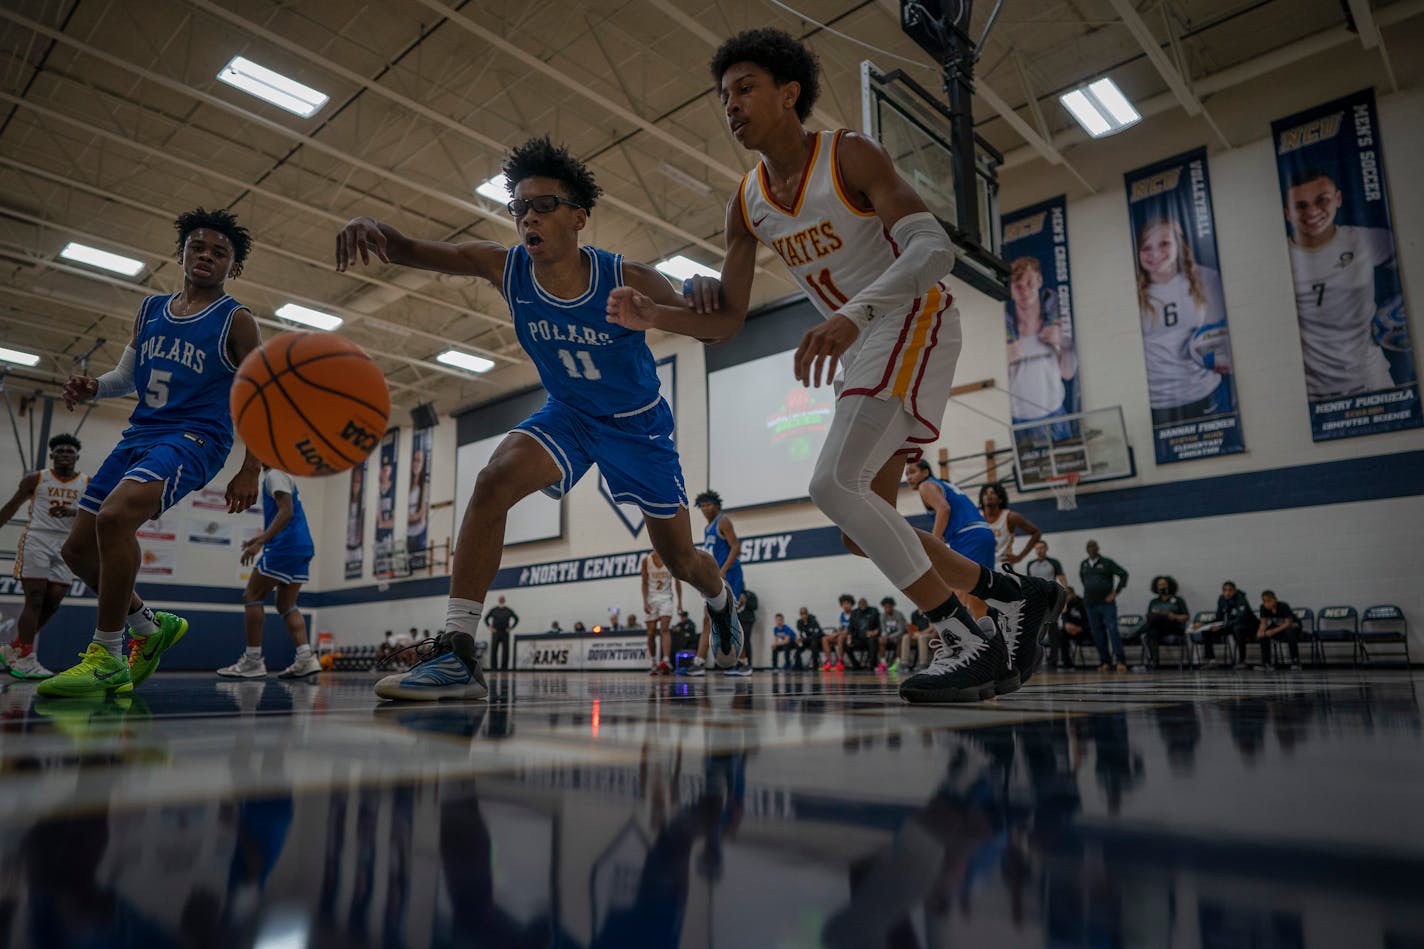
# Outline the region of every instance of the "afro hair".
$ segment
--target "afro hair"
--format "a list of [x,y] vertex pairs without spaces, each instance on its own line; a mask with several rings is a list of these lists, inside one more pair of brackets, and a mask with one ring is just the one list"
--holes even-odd
[[532,177],[545,177],[559,181],[567,190],[572,201],[587,212],[591,211],[602,191],[586,166],[570,154],[566,147],[553,145],[547,136],[531,139],[513,149],[507,157],[502,167],[508,191],[512,195],[520,181]]
[[736,63],[749,62],[769,72],[779,86],[795,80],[800,86],[800,93],[795,106],[798,117],[805,122],[820,94],[820,65],[817,57],[808,47],[784,31],[766,28],[743,31],[723,43],[716,51],[710,63],[710,70],[714,83],[720,84],[727,69]]
[[209,229],[224,235],[232,245],[234,258],[233,277],[239,274],[252,246],[252,238],[250,232],[238,223],[235,215],[224,209],[208,211],[200,207],[179,216],[174,223],[177,234],[177,249],[180,260],[189,235],[199,229]]

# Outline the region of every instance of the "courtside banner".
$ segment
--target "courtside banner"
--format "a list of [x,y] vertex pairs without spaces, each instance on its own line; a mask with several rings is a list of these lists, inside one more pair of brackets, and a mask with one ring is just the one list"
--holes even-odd
[[1005,317],[1011,414],[1014,425],[1079,413],[1081,409],[1074,330],[1066,216],[1066,196],[1059,196],[1003,217],[1002,257],[1011,264],[1010,298],[1005,305]]
[[1125,182],[1133,241],[1137,313],[1142,333],[1157,464],[1163,464],[1245,451],[1235,387],[1226,309],[1219,268],[1206,150],[1200,148],[1125,174]]
[[1374,92],[1368,89],[1273,122],[1272,127],[1314,441],[1322,441],[1418,427],[1423,423],[1407,312],[1398,271]]
[[433,443],[433,429],[425,428],[412,431],[411,448],[411,476],[408,503],[406,546],[410,571],[426,569],[428,533],[430,468]]
[[364,458],[361,463],[351,469],[349,488],[344,569],[344,577],[349,580],[361,578],[364,565],[365,490],[367,462]]
[[373,560],[373,575],[377,577],[388,577],[393,574],[391,560],[394,544],[396,492],[396,482],[398,471],[398,455],[399,429],[391,429],[383,437],[379,447],[379,462],[378,505],[375,532],[375,548]]

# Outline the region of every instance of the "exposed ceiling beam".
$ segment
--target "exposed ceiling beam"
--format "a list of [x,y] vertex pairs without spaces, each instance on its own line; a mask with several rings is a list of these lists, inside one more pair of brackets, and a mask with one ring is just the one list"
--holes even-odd
[[1229,148],[1233,144],[1228,140],[1192,89],[1188,80],[1172,63],[1162,49],[1157,40],[1130,0],[1108,0],[1154,67],[1188,115],[1203,117],[1221,142]]
[[1400,88],[1386,47],[1372,11],[1369,0],[1347,0],[1349,10],[1362,46],[1365,50],[1373,49],[1378,46],[1382,61],[1393,90],[1397,92]]

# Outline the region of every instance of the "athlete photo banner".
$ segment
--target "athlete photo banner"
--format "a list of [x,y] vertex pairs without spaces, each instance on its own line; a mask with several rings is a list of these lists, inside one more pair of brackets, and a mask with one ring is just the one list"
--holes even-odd
[[1011,265],[1010,299],[1005,303],[1005,322],[1008,357],[1008,383],[1012,420],[1015,425],[1079,413],[1081,409],[1073,316],[1066,215],[1066,196],[1059,196],[1003,217],[1002,257]]
[[406,548],[409,568],[413,571],[425,569],[427,561],[430,471],[433,440],[433,428],[425,428],[412,431],[411,446],[411,467],[406,538]]
[[1157,464],[1162,464],[1243,452],[1244,442],[1235,388],[1227,314],[1219,268],[1206,150],[1199,148],[1125,174],[1133,247],[1137,313],[1142,333]]
[[360,578],[364,567],[364,539],[366,478],[367,462],[364,458],[361,463],[352,468],[349,486],[348,509],[347,515],[344,577],[349,580]]
[[1418,427],[1423,424],[1409,322],[1398,271],[1374,90],[1368,89],[1273,122],[1272,129],[1301,343],[1313,439],[1323,441]]
[[374,539],[373,576],[386,577],[393,575],[391,560],[394,547],[396,492],[396,483],[398,472],[398,455],[399,429],[391,429],[384,435],[379,446],[378,505]]

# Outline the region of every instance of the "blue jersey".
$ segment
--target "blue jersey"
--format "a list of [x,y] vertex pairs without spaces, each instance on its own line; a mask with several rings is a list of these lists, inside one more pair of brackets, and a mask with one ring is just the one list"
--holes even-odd
[[565,300],[551,295],[538,284],[527,249],[519,244],[511,248],[506,259],[503,288],[520,344],[534,363],[550,399],[596,417],[623,416],[652,407],[661,399],[655,359],[646,344],[644,332],[627,330],[608,321],[606,307],[609,291],[623,285],[622,256],[588,246],[582,248],[593,266],[589,288],[577,299]]
[[730,556],[731,548],[724,536],[720,534],[719,528],[723,515],[720,513],[707,525],[704,533],[703,550],[712,555],[719,568],[725,565]]
[[134,378],[138,400],[123,438],[136,440],[182,433],[203,438],[224,453],[232,447],[233,434],[229,395],[235,370],[226,348],[233,313],[243,306],[227,294],[193,316],[179,317],[170,314],[170,304],[179,294],[146,297],[141,306],[137,336]]
[[263,506],[262,510],[264,530],[270,527],[278,511],[275,494],[279,492],[290,494],[292,506],[292,517],[274,539],[264,547],[267,551],[312,556],[314,547],[308,523],[296,484],[287,473],[268,468],[264,473],[262,480]]
[[[973,529],[992,530],[973,500],[953,484],[945,480],[931,477],[926,479],[941,488],[950,508],[950,515],[943,536],[946,541],[966,530]],[[926,510],[930,509],[926,503]]]

